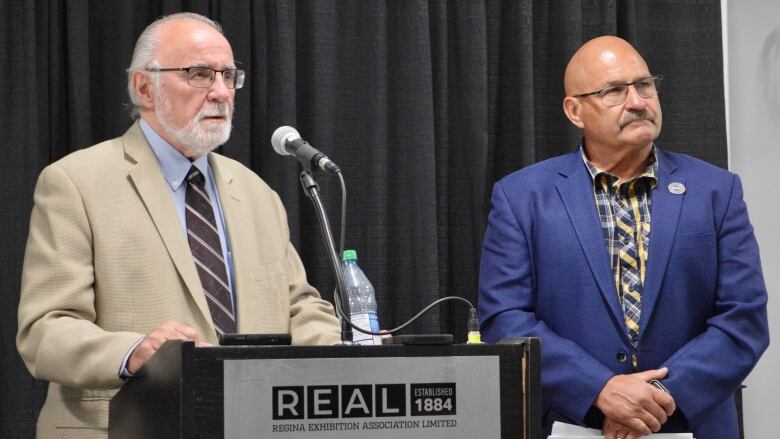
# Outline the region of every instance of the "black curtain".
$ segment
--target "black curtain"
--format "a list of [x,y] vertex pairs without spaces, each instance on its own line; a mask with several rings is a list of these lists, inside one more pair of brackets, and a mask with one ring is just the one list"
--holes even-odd
[[[158,16],[187,9],[221,21],[239,64],[248,71],[248,84],[237,93],[234,135],[220,151],[248,165],[280,193],[288,210],[292,236],[306,266],[310,281],[329,299],[334,285],[313,211],[298,184],[296,162],[273,154],[269,141],[272,131],[280,125],[292,125],[342,167],[349,191],[346,247],[358,250],[359,263],[375,285],[382,327],[399,325],[425,305],[442,296],[459,295],[475,302],[480,248],[493,182],[511,171],[575,148],[580,138],[561,112],[562,78],[566,62],[580,44],[596,35],[615,34],[630,40],[645,57],[653,73],[665,74],[661,97],[665,121],[659,146],[697,156],[724,168],[727,162],[724,114],[720,0],[676,1],[642,0],[324,1],[207,1],[3,0],[0,4],[0,131],[3,145],[0,215],[3,246],[0,283],[0,438],[34,437],[34,423],[46,389],[28,375],[14,347],[21,267],[35,180],[43,166],[73,151],[121,134],[129,127],[125,73],[135,40],[143,28]],[[453,303],[428,314],[408,332],[449,332],[464,340],[466,310]],[[323,176],[318,179],[333,225],[338,228],[339,189],[335,180]]]

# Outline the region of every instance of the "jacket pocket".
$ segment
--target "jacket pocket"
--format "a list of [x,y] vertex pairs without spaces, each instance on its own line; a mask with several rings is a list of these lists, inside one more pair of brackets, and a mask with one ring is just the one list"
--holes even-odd
[[88,398],[66,399],[62,401],[64,406],[58,415],[55,425],[58,429],[73,429],[77,430],[90,429],[107,429],[108,425],[109,404],[110,398],[102,398],[86,397]]
[[[715,246],[715,231],[706,231],[708,232],[703,232],[691,234],[678,235],[675,240],[675,248],[679,250],[684,250],[697,249],[710,246]],[[652,237],[651,239],[651,246],[652,244]]]

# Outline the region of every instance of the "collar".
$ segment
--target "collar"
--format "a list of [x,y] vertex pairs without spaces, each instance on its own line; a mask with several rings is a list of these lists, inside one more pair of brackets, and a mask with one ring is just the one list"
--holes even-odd
[[[626,183],[643,179],[649,179],[651,184],[653,184],[657,181],[658,167],[658,161],[656,155],[656,146],[653,144],[644,169],[641,174],[625,181],[620,181],[620,185]],[[582,143],[579,147],[582,159],[587,168],[592,181],[595,183],[596,179],[602,174],[610,184],[614,184],[620,180],[618,176],[600,169],[588,160],[584,150],[584,146]]]

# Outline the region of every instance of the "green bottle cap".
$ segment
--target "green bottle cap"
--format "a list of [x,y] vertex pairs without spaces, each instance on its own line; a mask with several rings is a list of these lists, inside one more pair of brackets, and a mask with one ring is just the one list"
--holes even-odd
[[357,254],[355,250],[345,250],[343,253],[343,261],[357,260]]

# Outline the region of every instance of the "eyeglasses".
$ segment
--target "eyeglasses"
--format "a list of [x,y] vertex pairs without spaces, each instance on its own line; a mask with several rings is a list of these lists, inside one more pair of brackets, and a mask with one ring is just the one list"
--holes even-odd
[[145,70],[149,72],[177,72],[182,71],[187,72],[187,79],[190,86],[198,88],[208,88],[213,84],[217,72],[221,73],[224,81],[227,88],[232,89],[239,89],[243,87],[245,76],[245,70],[231,69],[218,70],[208,67],[198,67],[164,68],[146,68]]
[[657,95],[663,75],[655,75],[639,79],[633,83],[617,84],[611,85],[589,93],[574,95],[574,97],[581,98],[593,95],[599,96],[606,107],[611,107],[623,104],[627,99],[629,87],[633,86],[641,98],[649,98]]

